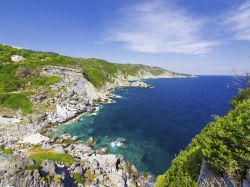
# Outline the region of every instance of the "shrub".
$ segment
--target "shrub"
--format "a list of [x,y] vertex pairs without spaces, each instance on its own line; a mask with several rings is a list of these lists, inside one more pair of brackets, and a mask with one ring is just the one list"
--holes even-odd
[[73,177],[76,182],[82,184],[84,184],[85,183],[85,179],[82,177],[84,176],[82,176],[78,173],[73,173]]
[[57,183],[61,183],[61,179],[57,177],[53,177],[52,180],[52,181]]
[[40,167],[41,162],[37,162],[34,164],[29,164],[25,165],[24,170],[30,170],[39,169]]

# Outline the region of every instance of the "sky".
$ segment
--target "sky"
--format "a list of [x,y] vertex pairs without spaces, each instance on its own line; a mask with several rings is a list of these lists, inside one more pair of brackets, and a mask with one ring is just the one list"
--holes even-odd
[[64,55],[76,57],[105,59],[111,62],[120,63],[137,63],[158,66],[178,72],[200,75],[223,75],[242,74],[250,70],[250,0],[160,0],[45,0],[0,0],[0,43],[22,48],[35,50],[57,52]]

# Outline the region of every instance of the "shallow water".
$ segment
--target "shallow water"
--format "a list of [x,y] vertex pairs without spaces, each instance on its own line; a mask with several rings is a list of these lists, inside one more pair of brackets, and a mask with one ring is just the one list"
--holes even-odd
[[[86,140],[92,135],[97,142],[96,148],[108,147],[110,153],[121,154],[129,161],[136,165],[139,171],[146,171],[156,175],[164,172],[170,165],[173,158],[180,150],[185,148],[193,137],[200,132],[207,123],[213,119],[210,115],[215,114],[223,115],[230,107],[229,103],[242,83],[238,81],[236,86],[234,77],[224,76],[200,76],[199,78],[179,79],[157,79],[147,80],[146,82],[154,86],[150,89],[131,88],[125,89],[117,89],[114,93],[122,97],[114,99],[117,102],[110,104],[105,104],[95,116],[87,115],[80,117],[80,121],[77,121],[69,125],[61,125],[56,133],[58,135],[66,133],[79,136],[82,140]],[[111,146],[111,142],[120,137],[126,139],[124,147],[120,148]]]

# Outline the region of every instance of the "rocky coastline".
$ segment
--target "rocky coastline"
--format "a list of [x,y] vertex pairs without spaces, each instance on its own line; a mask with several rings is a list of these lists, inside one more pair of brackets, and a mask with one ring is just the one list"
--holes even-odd
[[[97,90],[88,80],[81,68],[72,68],[56,66],[48,66],[40,73],[44,76],[60,76],[59,82],[50,86],[50,92],[42,92],[39,90],[33,95],[29,97],[34,106],[41,110],[41,112],[24,116],[19,113],[15,115],[0,115],[0,149],[5,150],[11,149],[13,154],[0,154],[0,162],[2,163],[0,167],[0,186],[101,186],[153,186],[151,177],[147,174],[142,174],[137,171],[134,165],[126,162],[122,156],[108,154],[106,149],[95,150],[91,147],[95,143],[92,137],[88,142],[79,141],[77,137],[72,137],[68,135],[63,135],[56,139],[43,136],[41,134],[46,135],[53,130],[55,125],[59,125],[73,119],[82,114],[87,113],[93,113],[99,108],[102,103],[107,103],[112,102],[113,92],[114,88],[127,87],[149,88],[151,86],[142,81],[142,79],[153,78],[170,78],[174,77],[178,78],[191,77],[179,74],[173,75],[167,73],[156,76],[146,72],[141,72],[136,76],[131,76],[125,77],[121,74],[118,74],[112,83],[108,83],[100,89]],[[60,154],[69,155],[72,160],[70,164],[60,163],[54,160],[45,159],[40,163],[36,160],[30,158],[33,149],[42,153]],[[38,134],[35,144],[23,139]],[[40,139],[38,137],[46,137]],[[28,165],[31,169],[27,168]]]

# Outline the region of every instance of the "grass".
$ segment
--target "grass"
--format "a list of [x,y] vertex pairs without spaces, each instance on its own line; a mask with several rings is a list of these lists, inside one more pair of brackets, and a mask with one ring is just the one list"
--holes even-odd
[[13,150],[10,148],[6,148],[8,149],[1,150],[0,153],[3,154],[13,154]]
[[76,182],[82,184],[86,183],[85,182],[85,180],[83,176],[82,176],[78,173],[73,173],[73,177]]
[[43,160],[47,160],[58,161],[62,162],[67,165],[71,165],[73,162],[73,160],[70,155],[66,154],[59,154],[48,152],[40,152],[42,153],[37,153],[30,156],[28,157],[34,160],[39,163],[42,163]]
[[32,170],[39,169],[41,164],[40,162],[36,162],[35,164],[29,164],[25,165],[24,170]]
[[52,180],[52,181],[57,183],[61,183],[61,179],[57,177],[53,177]]
[[71,165],[73,162],[73,160],[70,155],[66,154],[62,154],[54,153],[50,150],[44,150],[42,149],[38,146],[31,148],[28,153],[30,158],[36,161],[37,162],[33,165],[26,165],[25,168],[27,170],[38,169],[40,166],[43,160],[50,160],[55,161],[62,162],[67,165]]
[[19,110],[19,109],[24,113],[32,113],[32,104],[29,100],[26,93],[0,93],[0,106],[13,109],[15,110]]
[[48,87],[50,85],[58,83],[60,81],[60,77],[58,76],[50,76],[48,77],[41,77],[37,79],[31,79],[31,85],[36,88],[41,87]]

